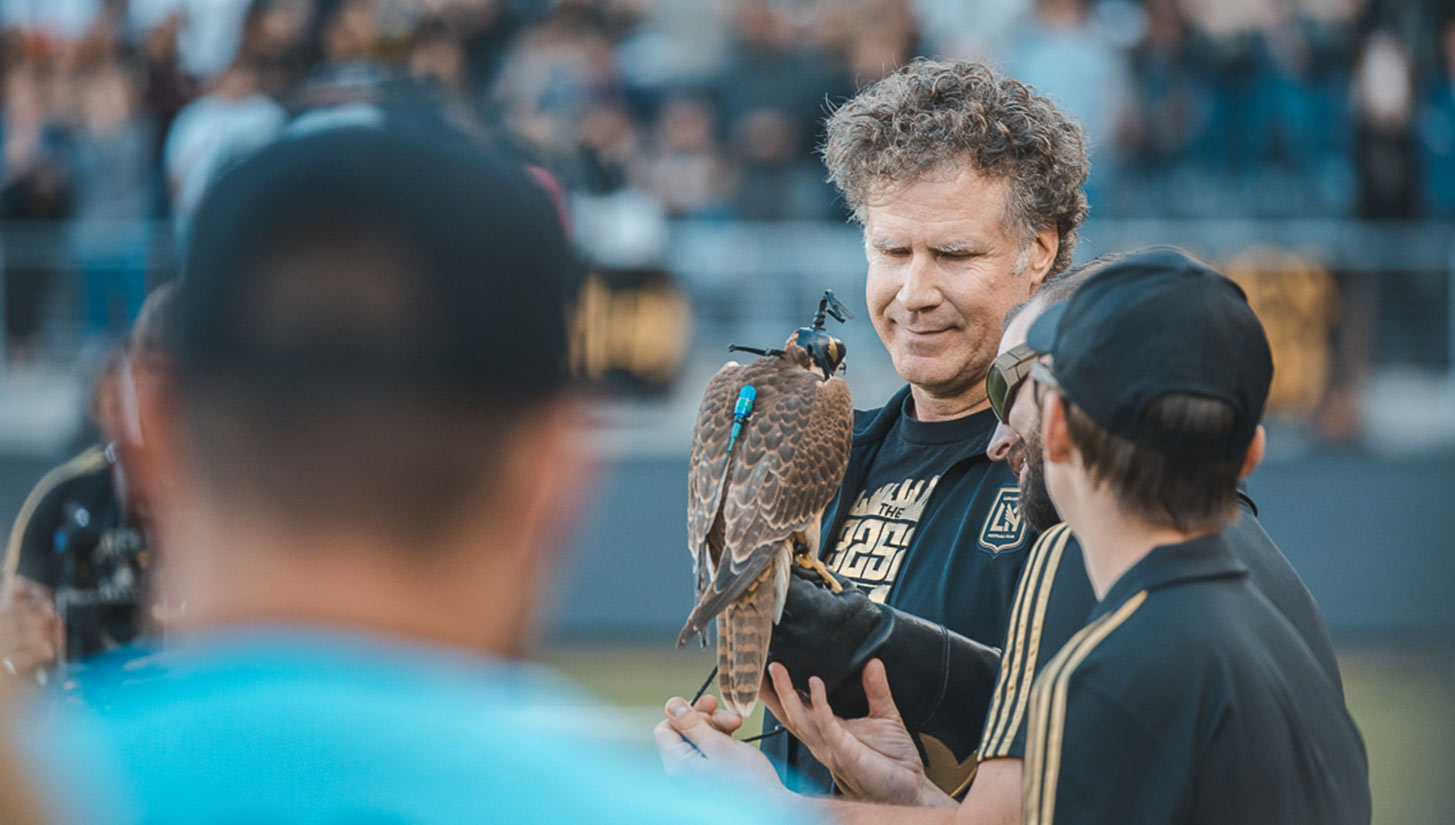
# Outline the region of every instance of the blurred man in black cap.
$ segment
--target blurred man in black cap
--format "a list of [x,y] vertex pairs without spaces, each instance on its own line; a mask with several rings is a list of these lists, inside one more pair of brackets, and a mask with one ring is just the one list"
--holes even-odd
[[178,302],[178,349],[172,391],[149,396],[161,428],[140,469],[169,555],[164,579],[171,602],[187,600],[158,679],[111,693],[100,718],[66,716],[34,737],[36,756],[55,784],[85,766],[91,787],[115,786],[117,793],[51,794],[75,821],[218,822],[740,822],[748,813],[719,793],[677,786],[579,734],[570,692],[518,664],[555,557],[551,552],[581,493],[582,462],[565,374],[567,298],[575,269],[558,214],[546,193],[519,169],[452,133],[417,123],[326,130],[274,143],[221,176],[195,214]]

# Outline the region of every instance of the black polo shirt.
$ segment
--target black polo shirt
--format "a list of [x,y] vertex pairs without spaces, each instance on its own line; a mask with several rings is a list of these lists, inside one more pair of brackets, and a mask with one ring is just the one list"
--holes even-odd
[[1064,646],[1035,681],[1028,711],[1023,787],[1024,823],[1236,823],[1240,825],[1367,824],[1372,816],[1364,745],[1339,690],[1293,627],[1249,581],[1248,571],[1221,534],[1155,549],[1125,573],[1095,608],[1091,621]]
[[[979,759],[1023,758],[1025,751],[1025,711],[1034,678],[1072,636],[1084,627],[1096,603],[1078,542],[1063,523],[1047,531],[1031,551],[1018,589],[1003,648],[1004,659],[980,743]],[[1240,491],[1239,519],[1223,533],[1228,546],[1249,571],[1249,580],[1289,621],[1342,694],[1342,683],[1333,646],[1322,612],[1291,564],[1257,521],[1254,502]]]

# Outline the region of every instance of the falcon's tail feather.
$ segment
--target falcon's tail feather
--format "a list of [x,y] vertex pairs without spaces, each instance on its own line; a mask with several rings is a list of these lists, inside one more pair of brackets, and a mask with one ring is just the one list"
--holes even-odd
[[746,718],[755,707],[764,673],[776,606],[773,566],[769,567],[741,598],[727,607],[719,618],[718,647],[719,686],[726,708]]

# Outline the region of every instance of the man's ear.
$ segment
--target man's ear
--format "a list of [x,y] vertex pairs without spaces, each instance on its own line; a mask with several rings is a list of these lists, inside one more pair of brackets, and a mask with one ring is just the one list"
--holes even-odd
[[1063,463],[1070,460],[1073,449],[1067,428],[1065,409],[1058,392],[1049,389],[1043,394],[1041,412],[1041,431],[1044,458],[1047,462]]
[[1038,292],[1057,256],[1059,249],[1059,233],[1055,225],[1041,230],[1034,236],[1027,249],[1027,270],[1029,293],[1028,297],[1032,297]]
[[136,381],[134,400],[139,431],[145,433],[145,440],[124,450],[123,458],[129,482],[136,485],[140,496],[155,513],[165,514],[176,506],[174,500],[182,474],[180,425],[176,398],[171,380]]
[[1240,480],[1249,476],[1260,464],[1265,454],[1267,441],[1265,428],[1261,424],[1256,428],[1254,437],[1245,454],[1242,467],[1239,476]]

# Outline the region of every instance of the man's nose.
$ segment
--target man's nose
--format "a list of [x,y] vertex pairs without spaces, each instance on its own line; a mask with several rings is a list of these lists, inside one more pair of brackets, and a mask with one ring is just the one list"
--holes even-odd
[[931,255],[916,253],[905,270],[905,276],[897,297],[902,306],[909,311],[921,311],[933,308],[942,302],[943,297],[938,288],[938,284]]
[[1010,451],[1019,440],[1018,434],[1002,421],[997,427],[993,434],[986,451],[987,456],[993,461],[1005,461]]

